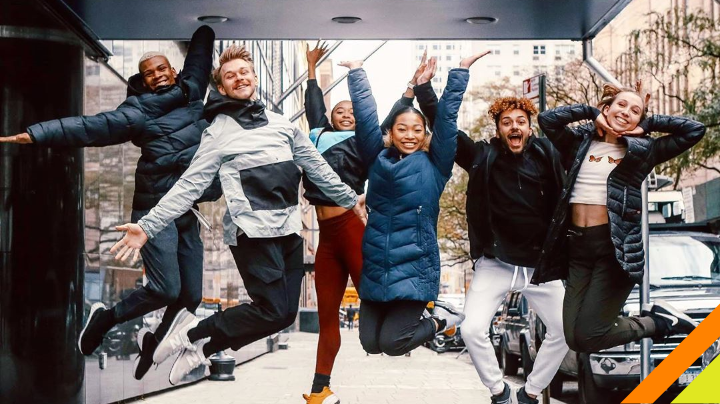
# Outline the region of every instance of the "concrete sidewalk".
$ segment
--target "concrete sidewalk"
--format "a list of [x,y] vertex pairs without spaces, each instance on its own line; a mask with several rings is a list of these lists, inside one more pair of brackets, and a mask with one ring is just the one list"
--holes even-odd
[[[332,388],[344,404],[356,403],[369,404],[427,404],[448,403],[469,404],[490,403],[490,392],[482,385],[472,365],[462,360],[456,360],[454,355],[439,355],[423,347],[416,349],[410,357],[366,356],[359,342],[357,330],[352,331],[342,330],[343,345],[337,359],[331,382]],[[236,382],[215,382],[207,380],[145,398],[143,402],[149,404],[305,404],[301,394],[309,392],[314,372],[317,335],[306,333],[291,333],[289,341],[289,349],[265,355],[235,369]]]

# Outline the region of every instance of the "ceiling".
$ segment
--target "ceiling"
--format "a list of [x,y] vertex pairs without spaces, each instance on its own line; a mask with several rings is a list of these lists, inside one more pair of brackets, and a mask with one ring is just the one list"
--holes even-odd
[[[473,39],[500,40],[535,39],[568,39],[577,40],[593,37],[632,0],[62,0],[101,39],[188,39],[200,23],[197,17],[212,15],[228,17],[228,22],[212,24],[219,39]],[[496,22],[482,25],[466,23],[466,19],[472,17],[496,17]],[[360,17],[362,21],[352,24],[333,23],[332,18],[340,16]]]

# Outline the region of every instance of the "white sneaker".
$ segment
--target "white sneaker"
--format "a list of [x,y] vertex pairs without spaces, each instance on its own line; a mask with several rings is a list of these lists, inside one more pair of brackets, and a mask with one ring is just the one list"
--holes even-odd
[[188,348],[183,349],[182,353],[176,359],[170,371],[169,380],[172,385],[176,385],[188,374],[194,369],[202,365],[208,366],[211,364],[210,360],[205,357],[203,351],[203,347],[211,338],[203,338],[192,344],[192,349]]
[[200,322],[194,315],[183,308],[175,317],[168,331],[162,340],[158,345],[153,355],[153,363],[160,364],[169,357],[179,352],[184,348],[194,349],[193,345],[189,340],[186,333]]
[[461,323],[465,319],[465,315],[457,310],[454,306],[446,302],[439,302],[435,302],[435,304],[433,311],[433,316],[439,319],[445,320],[446,324],[444,328],[437,331],[439,333],[446,331],[455,327]]

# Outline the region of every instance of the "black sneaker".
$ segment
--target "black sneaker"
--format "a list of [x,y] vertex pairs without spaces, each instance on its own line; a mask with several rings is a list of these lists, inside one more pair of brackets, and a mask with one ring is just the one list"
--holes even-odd
[[445,323],[443,328],[437,330],[437,333],[445,332],[452,329],[461,323],[465,319],[465,315],[452,305],[451,303],[436,301],[433,310],[433,317],[439,320],[444,320]]
[[654,301],[652,308],[649,312],[645,311],[643,314],[651,317],[657,322],[663,322],[667,325],[666,332],[662,332],[653,339],[662,339],[667,336],[678,334],[690,334],[699,324],[691,318],[662,299],[659,299]]
[[84,355],[90,355],[101,345],[106,331],[101,330],[100,327],[99,318],[101,313],[107,310],[104,304],[99,302],[92,305],[85,325],[80,334],[78,341],[78,345],[80,352]]
[[158,345],[158,343],[153,333],[146,329],[146,332],[142,333],[143,329],[139,334],[138,343],[140,351],[135,361],[133,376],[137,380],[141,380],[151,367],[153,363],[153,355]]
[[525,391],[525,387],[522,387],[517,393],[517,403],[520,404],[539,404],[539,400],[529,397]]
[[493,395],[491,398],[491,404],[513,404],[512,395],[512,390],[507,383],[503,382],[504,384],[504,388],[503,392],[499,395]]

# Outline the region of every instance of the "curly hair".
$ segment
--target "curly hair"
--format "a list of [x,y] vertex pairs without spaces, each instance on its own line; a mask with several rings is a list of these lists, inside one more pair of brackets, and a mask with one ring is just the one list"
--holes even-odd
[[220,72],[223,65],[226,63],[236,59],[240,59],[244,60],[249,63],[254,72],[254,63],[250,52],[246,50],[244,46],[239,46],[234,44],[231,45],[223,51],[220,57],[218,67],[213,71],[212,75],[214,80],[217,85],[221,85],[222,79]]
[[640,121],[644,120],[648,111],[648,105],[650,98],[650,94],[647,92],[643,98],[642,91],[642,82],[638,80],[634,88],[628,87],[618,87],[612,84],[606,83],[603,87],[603,92],[600,100],[597,105],[598,109],[603,110],[604,107],[612,105],[618,94],[625,92],[633,93],[639,96],[643,102],[643,110],[640,119]]
[[537,113],[537,109],[532,101],[523,97],[502,97],[495,100],[488,110],[488,114],[494,119],[497,128],[499,124],[500,115],[507,110],[519,109],[524,111],[528,116],[530,118]]

